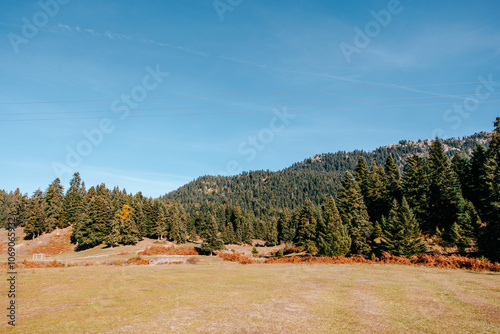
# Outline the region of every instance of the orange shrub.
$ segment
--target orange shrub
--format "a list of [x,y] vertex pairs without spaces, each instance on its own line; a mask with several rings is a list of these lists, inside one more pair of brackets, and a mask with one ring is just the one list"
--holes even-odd
[[241,263],[242,264],[252,264],[258,262],[251,258],[247,256],[240,253],[230,253],[218,252],[217,255],[219,257],[226,261],[237,262]]
[[152,246],[147,248],[143,251],[138,253],[140,255],[199,255],[195,248],[191,246],[185,245],[179,246],[167,246],[169,247],[161,246]]

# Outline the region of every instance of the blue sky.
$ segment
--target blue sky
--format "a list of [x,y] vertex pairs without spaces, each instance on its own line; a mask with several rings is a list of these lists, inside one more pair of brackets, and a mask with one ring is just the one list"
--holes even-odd
[[[359,149],[369,150],[405,139],[413,140],[440,137],[459,137],[481,131],[490,131],[500,105],[500,83],[481,84],[476,82],[500,80],[500,3],[496,1],[469,2],[463,1],[296,1],[292,0],[264,1],[237,0],[199,1],[114,1],[42,0],[43,6],[37,1],[3,1],[0,13],[0,128],[1,132],[0,189],[13,190],[19,187],[22,192],[30,194],[60,177],[66,189],[73,172],[79,171],[87,186],[103,183],[155,197],[166,193],[204,174],[233,174],[243,170],[269,169],[278,170],[319,153]],[[35,103],[33,102],[72,101],[63,103]]]

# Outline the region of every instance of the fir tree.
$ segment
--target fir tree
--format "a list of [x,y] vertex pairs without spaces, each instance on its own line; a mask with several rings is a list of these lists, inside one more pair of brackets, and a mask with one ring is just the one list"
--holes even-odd
[[320,255],[331,256],[337,256],[346,255],[350,250],[351,244],[351,240],[348,234],[347,227],[343,225],[333,197],[326,198],[322,207],[323,227],[318,234],[318,252]]
[[459,212],[457,221],[452,225],[452,229],[451,233],[452,237],[452,241],[456,244],[463,250],[468,247],[474,246],[477,242],[477,234],[479,226],[480,220],[474,206],[471,202],[466,200],[462,200],[459,204]]
[[429,179],[428,165],[426,159],[422,158],[417,155],[413,155],[412,157],[407,158],[403,178],[403,193],[409,205],[412,209],[415,215],[417,220],[423,222],[427,221],[428,213]]
[[386,178],[386,182],[388,190],[388,200],[391,204],[393,199],[401,201],[402,195],[402,187],[400,173],[398,168],[395,163],[391,154],[390,153],[386,161],[385,170]]
[[382,234],[382,244],[384,250],[394,255],[412,256],[425,251],[425,246],[420,236],[420,230],[417,222],[405,198],[404,197],[400,206],[396,200],[395,200]]
[[29,200],[26,209],[26,219],[24,231],[26,235],[26,238],[33,238],[37,237],[42,234],[45,230],[45,221],[46,203],[42,192],[38,189]]
[[49,186],[46,192],[45,198],[46,202],[45,213],[45,231],[50,232],[57,227],[63,227],[63,225],[60,221],[60,216],[64,200],[63,189],[62,185],[60,183],[60,179],[56,178]]
[[485,219],[489,212],[491,203],[491,192],[488,183],[488,167],[487,169],[488,154],[484,146],[479,143],[474,149],[463,184],[464,196],[473,203],[481,217]]
[[83,201],[85,194],[84,190],[81,184],[81,179],[79,173],[75,173],[73,177],[70,182],[70,187],[67,192],[64,198],[61,210],[60,219],[60,227],[63,228],[72,225],[75,230],[78,224],[80,223],[83,217],[84,211],[84,203]]
[[338,193],[337,206],[342,220],[348,228],[350,239],[351,237],[351,254],[367,254],[370,252],[371,248],[368,242],[373,229],[372,224],[369,220],[369,218],[363,198],[359,187],[350,172],[346,172],[342,180],[342,185]]
[[359,157],[357,165],[355,169],[355,178],[359,185],[362,193],[365,199],[366,199],[368,195],[369,181],[369,171],[364,157]]
[[310,246],[315,246],[316,236],[316,226],[318,222],[316,210],[313,203],[309,200],[306,200],[302,207],[298,209],[299,211],[298,219],[297,224],[297,230],[295,238],[295,243],[299,246],[305,247],[306,248]]
[[292,220],[290,212],[288,210],[284,210],[284,212],[280,214],[280,216],[278,220],[278,237],[280,241],[285,242],[289,242],[293,240],[295,236],[295,232],[293,228],[292,227],[291,220]]
[[366,193],[364,197],[365,202],[369,216],[371,221],[375,221],[380,220],[382,216],[387,216],[390,209],[390,205],[388,205],[389,192],[387,184],[387,178],[384,169],[381,167],[379,167],[373,162],[371,170],[368,177],[368,181]]
[[428,199],[428,216],[425,227],[425,231],[433,231],[437,228],[449,232],[452,225],[458,220],[459,203],[463,200],[460,187],[456,176],[452,170],[448,159],[444,152],[444,148],[440,140],[436,139],[433,143],[430,150],[429,160],[430,182]]
[[157,199],[154,202],[151,208],[151,221],[153,226],[152,231],[152,235],[157,236],[158,240],[162,240],[167,233],[166,214],[166,209],[165,205],[161,200]]
[[479,236],[479,245],[484,254],[494,261],[500,261],[500,175],[500,117],[497,117],[494,124],[495,128],[489,146],[487,153],[486,169],[487,169],[486,181],[488,192],[487,196],[489,203],[485,207],[482,217],[484,225]]
[[170,204],[167,210],[167,222],[169,226],[168,235],[169,239],[174,241],[178,243],[186,243],[186,219],[187,221],[186,213],[184,209],[180,203],[176,201]]
[[205,232],[205,239],[201,246],[202,251],[206,253],[210,253],[211,256],[214,251],[224,249],[224,245],[223,240],[219,238],[218,233],[218,228],[216,220],[214,216],[210,215],[208,218],[207,227],[208,227]]

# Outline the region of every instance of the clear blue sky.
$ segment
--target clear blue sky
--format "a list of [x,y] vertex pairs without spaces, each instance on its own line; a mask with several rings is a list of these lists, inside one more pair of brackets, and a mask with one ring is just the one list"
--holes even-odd
[[[2,1],[0,15],[0,129],[1,133],[0,188],[10,191],[18,187],[30,195],[38,188],[45,189],[58,175],[66,189],[73,172],[79,171],[87,186],[102,183],[157,197],[203,175],[262,169],[278,170],[319,153],[358,149],[370,150],[406,139],[410,140],[462,136],[491,129],[495,117],[499,116],[500,84],[441,85],[500,79],[500,3],[496,1],[350,1],[232,0],[208,1],[71,1],[41,0],[47,4],[43,9],[37,1]],[[75,101],[80,102],[22,104],[22,102]],[[283,109],[295,117],[283,118]]]

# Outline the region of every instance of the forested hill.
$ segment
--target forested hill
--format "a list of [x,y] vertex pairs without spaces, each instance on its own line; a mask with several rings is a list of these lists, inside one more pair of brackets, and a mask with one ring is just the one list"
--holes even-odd
[[[295,208],[303,204],[305,200],[309,199],[317,204],[321,203],[324,197],[335,194],[344,172],[354,170],[360,157],[364,156],[369,166],[374,163],[380,166],[384,165],[388,156],[391,154],[397,166],[402,170],[406,158],[415,154],[422,155],[428,154],[432,140],[407,141],[403,140],[397,144],[381,147],[369,152],[361,151],[329,153],[314,156],[283,170],[275,172],[265,171],[252,171],[233,176],[203,176],[163,196],[169,200],[180,200],[182,204],[208,202],[236,205],[254,212],[257,217],[275,208]],[[487,145],[488,141],[491,136],[491,132],[482,132],[459,139],[447,139],[441,140],[446,153],[450,159],[457,153],[470,156],[477,143]]]

